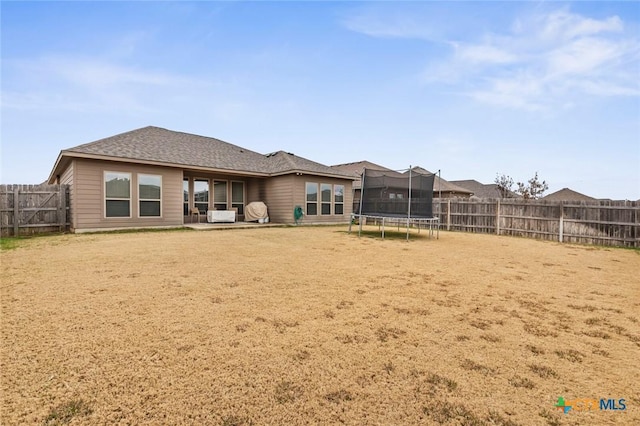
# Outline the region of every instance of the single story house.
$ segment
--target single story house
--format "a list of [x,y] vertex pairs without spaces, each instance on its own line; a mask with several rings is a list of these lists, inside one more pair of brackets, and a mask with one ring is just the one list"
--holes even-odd
[[[441,178],[436,174],[433,187],[434,193],[434,198],[470,198],[473,194],[473,192],[462,187],[454,184],[446,180]],[[433,173],[421,167],[413,167],[412,170],[417,173],[424,174],[430,174]],[[408,170],[405,174],[409,174]]]
[[596,199],[587,195],[578,192],[567,188],[563,188],[563,189],[547,195],[541,198],[542,200],[549,201],[595,201]]
[[[473,192],[472,199],[497,198],[503,198],[498,188],[498,184],[482,184],[481,182],[474,180],[454,180],[449,182],[458,186]],[[521,196],[512,191],[508,191],[508,198],[522,198]]]
[[289,224],[295,223],[294,210],[299,205],[304,211],[304,223],[348,223],[352,209],[352,176],[338,170],[286,152],[280,151],[264,155],[217,139],[150,126],[60,151],[47,183],[69,185],[70,220],[72,232],[92,231],[109,229],[182,226],[192,220],[191,213],[195,207],[205,216],[208,210],[234,210],[239,220],[243,220],[245,205],[255,201],[265,202],[271,222]]

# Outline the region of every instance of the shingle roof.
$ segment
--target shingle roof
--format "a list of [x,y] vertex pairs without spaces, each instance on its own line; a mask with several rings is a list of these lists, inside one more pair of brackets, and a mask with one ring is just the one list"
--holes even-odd
[[149,126],[92,142],[61,151],[63,155],[86,154],[117,159],[156,162],[187,167],[195,167],[264,174],[281,174],[298,171],[346,177],[345,173],[315,162],[280,151],[273,154],[264,155],[214,138],[169,130],[162,128]]
[[472,192],[474,197],[481,198],[501,198],[501,195],[496,184],[482,184],[481,182],[474,180],[457,180],[455,181],[450,181],[451,183],[466,189]]
[[311,172],[314,173],[338,175],[342,177],[348,176],[348,174],[319,163],[297,156],[294,154],[282,151],[277,151],[266,156],[270,162],[269,169],[271,174],[280,174],[293,171]]
[[[460,194],[471,195],[473,191],[470,191],[443,179],[436,175],[435,177],[433,189],[434,190],[434,194],[439,191],[444,192]],[[412,167],[412,170],[418,173],[423,174],[431,174],[433,173],[421,167],[417,166],[418,167]]]
[[401,173],[392,170],[383,166],[365,160],[356,162],[340,164],[331,166],[331,168],[335,169],[343,173],[346,173],[358,179],[353,182],[353,189],[361,189],[361,178],[364,168],[373,170],[389,172],[389,173],[401,175]]
[[357,179],[353,183],[353,189],[359,189],[362,185],[362,173],[363,169],[377,170],[381,170],[387,172],[393,173],[397,173],[397,172],[386,167],[365,160],[363,161],[357,161],[353,163],[336,164],[330,168],[337,170],[342,173],[345,173]]
[[351,174],[355,176],[360,177],[364,168],[375,170],[387,171],[391,171],[391,169],[385,167],[365,160],[356,162],[340,164],[331,166],[333,168],[337,170]]
[[586,195],[572,190],[568,188],[564,188],[560,190],[546,196],[542,197],[542,200],[553,201],[592,201],[596,199]]
[[[397,174],[397,175],[401,176],[408,173],[408,169],[405,173],[398,172],[377,164],[365,160],[363,161],[334,165],[330,167],[352,174],[360,179],[363,168],[384,171]],[[434,181],[434,192],[438,191],[454,193],[467,195],[471,195],[472,191],[453,184],[443,179],[436,175]],[[422,174],[433,174],[433,173],[421,167],[417,166],[411,168],[414,172]],[[359,180],[352,185],[354,189],[360,189],[360,180]]]

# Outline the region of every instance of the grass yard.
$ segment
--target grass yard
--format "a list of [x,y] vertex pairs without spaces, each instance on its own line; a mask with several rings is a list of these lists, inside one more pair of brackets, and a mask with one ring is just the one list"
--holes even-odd
[[[201,424],[224,425],[307,424],[398,425],[420,424],[509,425],[565,425],[640,424],[639,366],[640,350],[640,251],[569,245],[518,238],[441,232],[439,241],[414,234],[410,242],[345,234],[346,227],[281,228],[199,232],[193,231],[53,236],[18,240],[1,251],[1,424]],[[561,395],[567,400],[582,398],[626,400],[626,411],[559,411],[553,406]]]

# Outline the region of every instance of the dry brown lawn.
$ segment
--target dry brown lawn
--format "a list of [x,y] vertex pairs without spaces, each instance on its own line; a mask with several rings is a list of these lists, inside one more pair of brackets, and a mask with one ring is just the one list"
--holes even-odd
[[[640,424],[639,368],[640,340],[640,252],[632,250],[568,245],[517,238],[442,232],[438,240],[415,236],[411,240],[348,236],[345,227],[301,227],[204,232],[188,231],[51,236],[18,241],[18,248],[2,251],[1,332],[2,424],[202,424],[225,425],[305,424],[406,425],[410,424],[529,425]],[[554,406],[558,398],[625,398],[627,411],[559,412]]]

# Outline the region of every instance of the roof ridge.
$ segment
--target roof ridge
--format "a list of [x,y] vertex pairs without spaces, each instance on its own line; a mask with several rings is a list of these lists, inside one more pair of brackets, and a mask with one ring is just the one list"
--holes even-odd
[[62,150],[61,155],[74,156],[90,155],[110,159],[145,161],[190,167],[207,168],[237,172],[257,173],[267,176],[297,172],[314,173],[339,177],[352,177],[328,166],[282,150],[266,155],[217,138],[152,126],[146,126]]
[[284,150],[280,150],[276,152],[279,154],[281,154],[284,156],[285,160],[291,167],[296,168],[298,167],[298,164],[295,163],[291,157],[292,156],[296,156],[292,153],[286,152]]
[[118,134],[102,138],[89,142],[84,143],[70,148],[65,149],[64,151],[73,151],[74,149],[87,147],[113,138],[119,137],[136,132],[147,129],[154,128],[154,126],[146,126],[141,128],[131,130],[119,133]]

